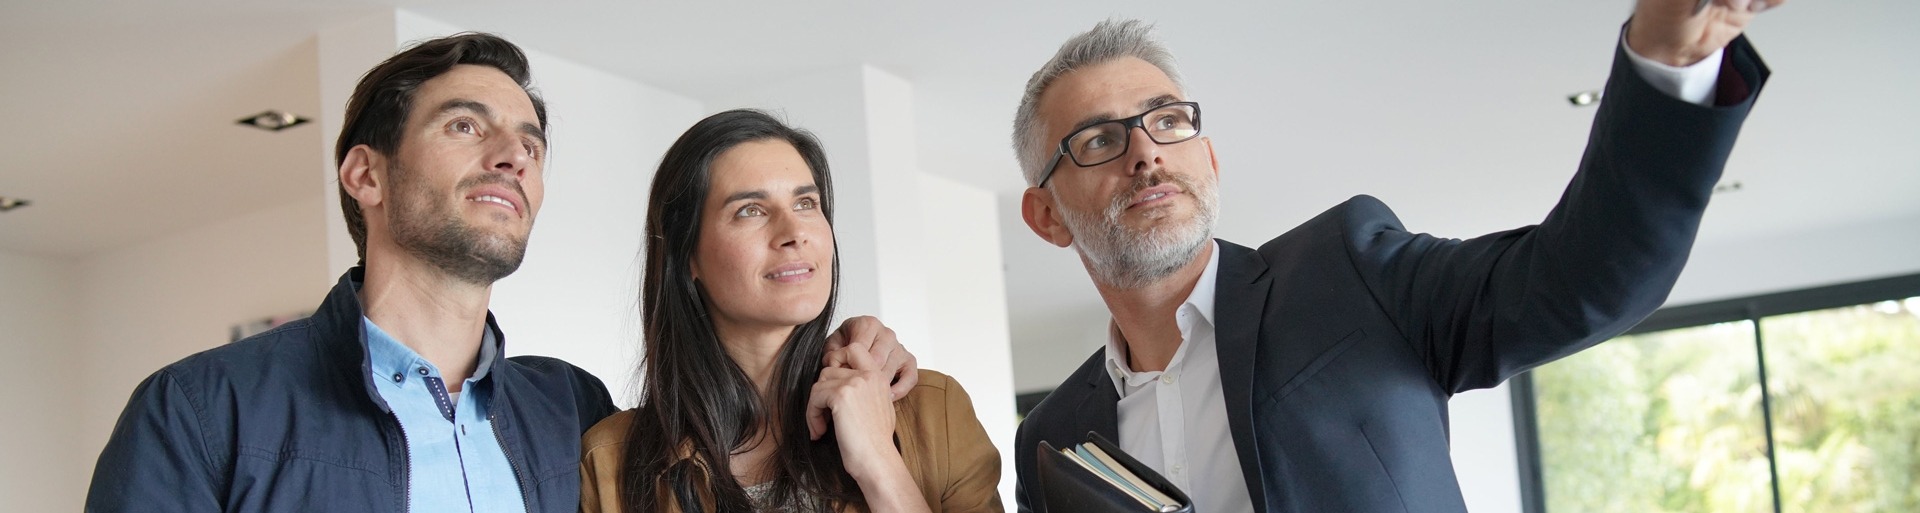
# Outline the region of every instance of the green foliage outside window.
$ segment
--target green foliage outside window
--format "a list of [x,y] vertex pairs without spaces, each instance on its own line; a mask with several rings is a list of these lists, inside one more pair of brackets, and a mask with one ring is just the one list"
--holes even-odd
[[[1549,512],[1772,512],[1772,485],[1753,323],[1741,321],[1622,337],[1535,370],[1534,379],[1546,505]],[[1920,512],[1920,298],[1762,318],[1783,512]]]
[[1920,297],[1901,302],[1889,301],[1876,304],[1765,318],[1761,323],[1767,357],[1783,512],[1920,512]]

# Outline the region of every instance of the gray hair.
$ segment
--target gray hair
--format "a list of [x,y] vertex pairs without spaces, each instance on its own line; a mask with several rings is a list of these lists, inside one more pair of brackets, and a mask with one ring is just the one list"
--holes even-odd
[[1158,68],[1170,78],[1176,87],[1184,90],[1171,53],[1152,35],[1153,25],[1136,19],[1121,20],[1109,19],[1099,23],[1093,28],[1066,41],[1049,61],[1033,74],[1027,84],[1014,119],[1012,144],[1028,186],[1037,186],[1046,170],[1042,168],[1050,157],[1047,141],[1041,140],[1047,130],[1038,115],[1038,100],[1045,90],[1059,77],[1085,66],[1098,64],[1125,57],[1139,58]]

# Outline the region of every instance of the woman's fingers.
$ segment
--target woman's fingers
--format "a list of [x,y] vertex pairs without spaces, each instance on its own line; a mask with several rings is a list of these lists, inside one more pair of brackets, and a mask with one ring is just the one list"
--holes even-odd
[[828,336],[826,340],[824,353],[821,362],[823,367],[834,367],[835,365],[829,361],[833,354],[845,346],[847,342],[847,338],[843,332],[845,329],[844,324],[841,329],[835,331]]
[[871,344],[863,344],[856,342],[844,348],[845,359],[851,369],[863,371],[869,371],[880,370],[871,352]]
[[826,433],[831,409],[834,403],[834,392],[848,370],[842,368],[830,367],[823,370],[810,393],[805,416],[808,426],[810,440],[817,440]]
[[827,351],[822,360],[822,364],[824,369],[845,368],[849,368],[848,355],[847,357],[848,350],[844,347]]
[[892,399],[897,401],[906,397],[918,383],[919,377],[916,356],[904,350],[892,351],[882,367],[892,377],[890,390]]

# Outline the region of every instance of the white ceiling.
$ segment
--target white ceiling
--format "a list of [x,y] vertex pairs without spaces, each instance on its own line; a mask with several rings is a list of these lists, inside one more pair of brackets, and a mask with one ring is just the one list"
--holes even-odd
[[[1535,222],[1553,204],[1576,164],[1593,111],[1569,107],[1565,95],[1600,86],[1630,1],[1542,2],[1538,0],[1188,3],[1063,1],[1059,2],[476,2],[259,0],[250,2],[105,0],[50,2],[3,0],[0,21],[0,138],[9,157],[0,163],[0,195],[26,197],[36,205],[0,216],[0,250],[77,258],[315,193],[331,136],[309,125],[274,134],[234,125],[235,118],[270,107],[318,113],[313,34],[321,27],[396,6],[461,27],[497,32],[525,45],[696,98],[721,98],[750,84],[833,66],[869,63],[914,82],[923,169],[996,190],[1009,199],[1021,187],[1006,143],[1009,119],[1023,81],[1064,38],[1112,15],[1151,18],[1180,60],[1193,96],[1207,106],[1208,128],[1223,161],[1223,238],[1255,244],[1354,194],[1373,194],[1392,204],[1412,229],[1459,237]],[[1750,33],[1776,72],[1726,172],[1742,190],[1717,197],[1701,234],[1703,242],[1744,239],[1920,214],[1920,57],[1919,2],[1904,0],[1800,1],[1762,16]],[[1051,311],[1084,311],[1094,298],[1074,256],[1045,245],[1008,217],[1003,223],[1014,331]]]

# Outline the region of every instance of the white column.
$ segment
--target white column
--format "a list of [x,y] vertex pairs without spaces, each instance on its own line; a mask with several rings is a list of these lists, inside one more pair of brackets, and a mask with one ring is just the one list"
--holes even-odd
[[343,128],[347,103],[362,75],[395,52],[399,44],[395,30],[396,20],[394,11],[383,12],[324,29],[318,33],[320,111],[318,121],[321,137],[321,159],[325,163],[321,186],[326,224],[327,267],[325,276],[320,277],[322,286],[331,287],[340,275],[359,261],[356,248],[347,231],[338,197],[338,178],[335,157],[335,143]]
[[1006,286],[996,213],[999,203],[991,192],[931,173],[920,176],[924,229],[923,250],[930,310],[931,349],[926,355],[927,366],[955,376],[970,392],[976,413],[1002,457],[1001,497],[1012,502],[1014,486],[1014,438],[1017,422]]

